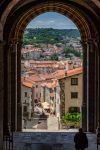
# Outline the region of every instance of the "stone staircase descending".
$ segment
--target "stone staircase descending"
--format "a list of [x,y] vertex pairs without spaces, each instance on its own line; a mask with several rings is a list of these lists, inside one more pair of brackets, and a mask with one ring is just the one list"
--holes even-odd
[[48,130],[54,131],[58,130],[58,118],[54,116],[51,116],[51,114],[48,118],[47,122],[47,126]]

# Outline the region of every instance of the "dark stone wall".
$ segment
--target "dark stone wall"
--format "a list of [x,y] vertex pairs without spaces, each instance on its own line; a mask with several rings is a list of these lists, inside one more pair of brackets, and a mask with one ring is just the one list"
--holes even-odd
[[4,91],[4,87],[3,83],[4,79],[3,76],[4,78],[4,73],[3,75],[4,71],[3,68],[4,70],[3,63],[3,43],[0,43],[0,150],[4,149],[3,148],[3,97],[4,99],[3,95]]

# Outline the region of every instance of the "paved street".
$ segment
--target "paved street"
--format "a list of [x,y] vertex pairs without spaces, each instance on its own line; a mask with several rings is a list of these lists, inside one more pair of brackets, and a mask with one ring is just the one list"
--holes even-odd
[[[71,131],[73,130],[66,131],[66,129],[64,133],[64,131],[54,132],[40,132],[42,131],[38,132],[40,131],[32,132],[28,132],[14,133],[14,139],[13,137],[14,145],[14,150],[75,150],[74,145],[73,139],[75,134],[74,129],[72,133]],[[88,150],[96,150],[96,135],[91,133],[87,133],[88,138],[89,142],[89,146]]]

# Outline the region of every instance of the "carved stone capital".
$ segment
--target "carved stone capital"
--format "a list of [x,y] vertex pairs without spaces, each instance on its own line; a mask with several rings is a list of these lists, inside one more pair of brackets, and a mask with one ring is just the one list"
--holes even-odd
[[91,39],[82,40],[81,42],[83,46],[84,49],[86,49],[88,45],[89,48],[89,51],[92,52],[95,50],[99,51],[98,50],[99,48],[99,40],[96,38],[89,38]]
[[9,49],[11,53],[15,53],[17,48],[18,42],[18,40],[14,38],[13,38],[8,41]]
[[15,45],[19,43],[17,39],[13,38],[11,38],[8,42],[9,45],[11,46]]

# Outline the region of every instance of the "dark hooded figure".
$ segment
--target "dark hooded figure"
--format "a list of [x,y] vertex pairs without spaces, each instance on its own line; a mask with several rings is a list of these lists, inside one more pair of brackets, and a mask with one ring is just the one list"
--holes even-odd
[[86,135],[83,131],[82,128],[80,128],[78,133],[75,134],[74,138],[75,146],[76,150],[83,150],[88,147],[88,140]]

